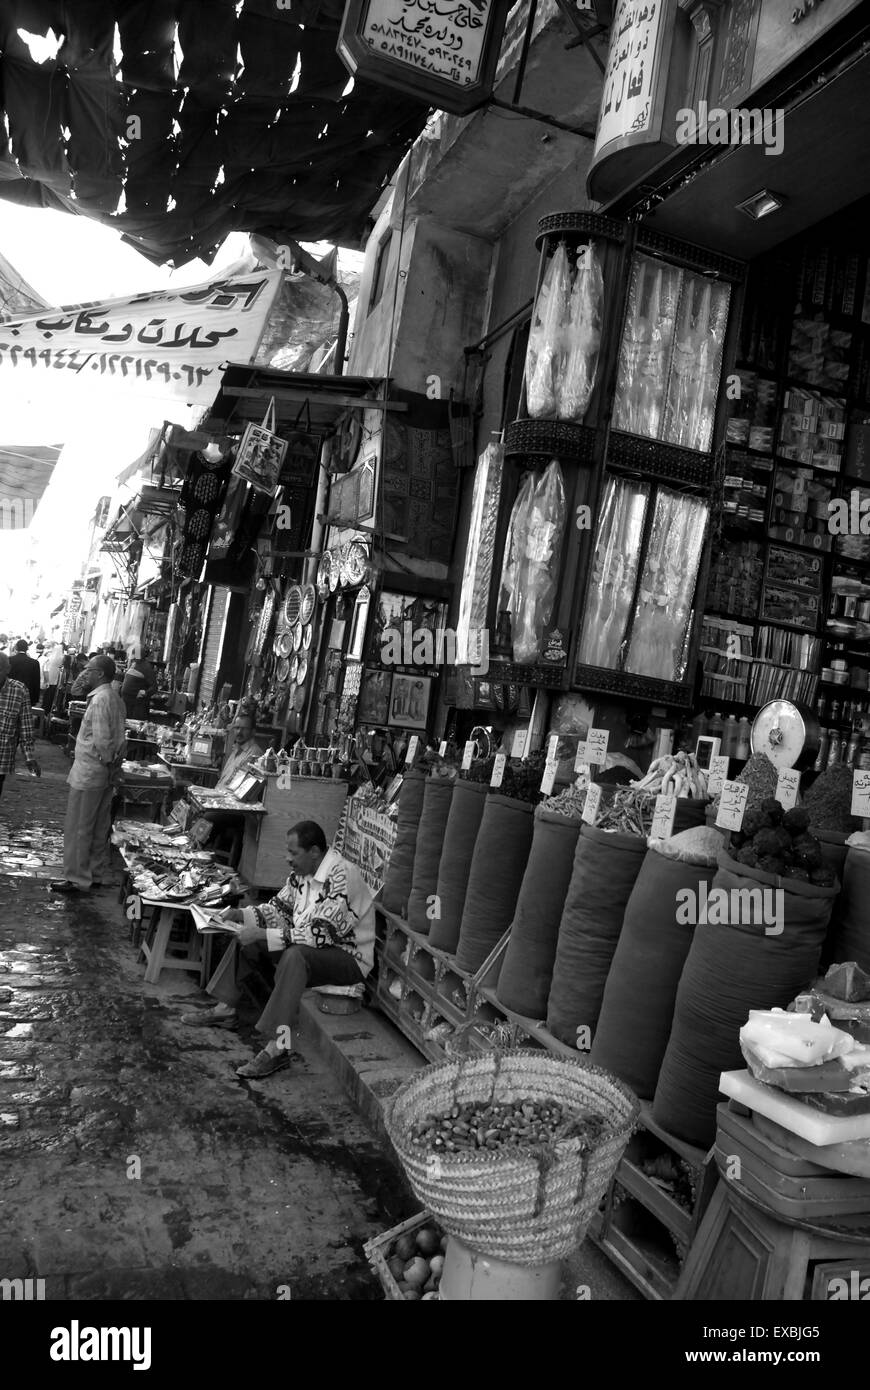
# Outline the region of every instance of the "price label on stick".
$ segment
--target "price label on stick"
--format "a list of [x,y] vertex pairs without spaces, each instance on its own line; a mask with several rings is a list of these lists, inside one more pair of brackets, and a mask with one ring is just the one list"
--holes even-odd
[[583,767],[587,765],[587,746],[585,741],[581,740],[578,743],[574,764],[574,769],[575,773],[579,773]]
[[606,763],[609,739],[609,730],[603,729],[588,729],[586,744],[586,761],[590,764],[603,768]]
[[870,771],[855,770],[853,774],[853,782],[851,808],[851,814],[857,817],[866,818],[870,817]]
[[387,787],[385,793],[385,797],[388,803],[392,801],[398,793],[403,783],[404,777],[400,774],[396,774]]
[[718,794],[722,789],[724,784],[728,777],[729,764],[730,760],[728,756],[722,755],[717,755],[711,758],[707,784],[707,791],[710,796]]
[[594,827],[602,794],[602,789],[600,785],[596,784],[590,784],[587,792],[581,819],[587,824]]
[[469,740],[465,742],[461,768],[462,770],[466,771],[470,770],[476,749],[476,744],[474,740]]
[[801,774],[798,770],[782,768],[779,772],[775,794],[775,798],[781,805],[785,811],[793,808],[797,803],[800,779]]
[[552,734],[548,741],[547,762],[558,762],[557,755],[559,740],[558,734]]
[[415,734],[410,738],[406,753],[405,761],[406,765],[412,765],[417,754],[420,742],[419,736]]
[[524,758],[527,738],[527,730],[518,730],[514,733],[512,755],[520,759]]
[[439,748],[439,756],[442,758],[446,757],[447,750],[448,746],[448,742],[446,739],[441,741]]
[[677,805],[677,797],[673,794],[664,794],[656,797],[650,837],[666,839],[672,837]]
[[500,787],[502,783],[507,760],[506,754],[504,752],[496,754],[490,782],[490,786],[495,787]]
[[548,796],[552,791],[559,764],[555,761],[548,760],[545,765],[540,788],[542,795]]
[[742,826],[748,798],[749,789],[747,785],[732,781],[726,780],[723,785],[719,809],[716,820],[716,827],[733,831],[739,831]]

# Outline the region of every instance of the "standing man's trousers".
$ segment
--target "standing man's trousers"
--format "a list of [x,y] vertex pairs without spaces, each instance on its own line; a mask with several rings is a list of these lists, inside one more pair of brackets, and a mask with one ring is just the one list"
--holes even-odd
[[64,831],[64,876],[82,890],[87,890],[93,882],[105,882],[111,879],[111,851],[109,841],[111,829],[111,810],[113,794],[111,786],[81,790],[70,787]]
[[279,953],[269,952],[264,942],[259,941],[243,947],[233,940],[207,985],[207,993],[234,1008],[240,1000],[242,982],[253,974],[268,978],[274,972],[274,987],[265,1009],[257,1023],[257,1031],[264,1035],[275,1035],[281,1026],[294,1028],[298,1020],[299,1005],[305,989],[325,985],[347,986],[361,983],[364,978],[355,959],[347,952],[338,947],[317,948],[300,945],[291,946]]

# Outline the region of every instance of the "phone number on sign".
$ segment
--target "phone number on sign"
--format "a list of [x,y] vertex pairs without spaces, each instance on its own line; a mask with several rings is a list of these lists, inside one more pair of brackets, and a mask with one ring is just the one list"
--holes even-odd
[[160,379],[166,383],[182,381],[189,387],[198,387],[214,372],[213,368],[195,367],[184,364],[171,364],[154,359],[143,359],[129,355],[84,353],[73,349],[38,350],[0,341],[0,366],[4,365],[7,355],[12,366],[28,364],[33,367],[42,366],[79,372],[88,367],[101,373],[148,381]]

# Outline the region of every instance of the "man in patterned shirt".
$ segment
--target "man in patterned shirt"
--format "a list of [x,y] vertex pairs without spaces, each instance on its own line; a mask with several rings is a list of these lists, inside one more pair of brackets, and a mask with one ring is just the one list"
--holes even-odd
[[34,738],[30,698],[24,685],[10,677],[10,657],[0,652],[0,795],[6,776],[14,770],[17,747],[20,743],[24,751],[28,769],[35,777],[42,774],[35,757]]
[[112,782],[119,769],[125,746],[125,707],[113,684],[116,672],[114,660],[104,655],[94,655],[72,687],[73,697],[87,696],[87,706],[76,740],[73,766],[68,777],[69,792],[64,832],[64,879],[51,882],[52,892],[74,895],[100,886],[111,876],[111,851],[109,843],[111,824]]
[[288,831],[288,858],[292,871],[284,888],[269,903],[223,913],[224,920],[241,923],[241,929],[207,985],[207,992],[221,1002],[213,1008],[182,1016],[185,1024],[235,1027],[241,982],[249,975],[274,970],[274,985],[269,1001],[257,1024],[257,1031],[269,1039],[251,1063],[236,1069],[240,1077],[261,1079],[291,1063],[291,1031],[296,1025],[300,1000],[305,989],[325,985],[349,986],[360,983],[373,967],[375,932],[373,896],[358,870],[327,845],[323,829],[313,821],[302,821]]

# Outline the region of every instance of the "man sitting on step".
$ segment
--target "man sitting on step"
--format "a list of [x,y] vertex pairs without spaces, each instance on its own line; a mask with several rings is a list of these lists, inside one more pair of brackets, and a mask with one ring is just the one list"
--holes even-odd
[[267,1039],[265,1048],[249,1063],[236,1070],[240,1077],[260,1079],[289,1065],[291,1058],[291,1039],[304,989],[326,985],[348,986],[360,983],[373,968],[375,932],[373,896],[358,870],[327,845],[323,829],[314,821],[302,821],[288,831],[288,860],[292,871],[284,887],[269,903],[222,913],[225,920],[242,923],[238,937],[233,940],[205,989],[220,1002],[215,1007],[182,1016],[185,1024],[235,1027],[242,982],[253,974],[275,976],[272,991],[256,1030]]

